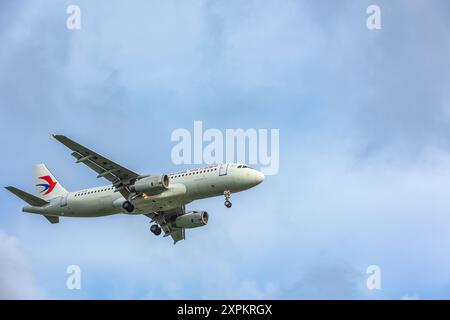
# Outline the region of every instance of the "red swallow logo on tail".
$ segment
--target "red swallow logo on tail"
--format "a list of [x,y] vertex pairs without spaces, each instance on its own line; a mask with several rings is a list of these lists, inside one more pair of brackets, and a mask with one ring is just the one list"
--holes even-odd
[[47,183],[38,184],[35,186],[39,186],[45,188],[40,192],[44,194],[42,195],[47,195],[53,190],[57,183],[56,181],[52,181],[54,180],[48,175],[44,176],[39,177],[39,179],[41,179],[45,181]]

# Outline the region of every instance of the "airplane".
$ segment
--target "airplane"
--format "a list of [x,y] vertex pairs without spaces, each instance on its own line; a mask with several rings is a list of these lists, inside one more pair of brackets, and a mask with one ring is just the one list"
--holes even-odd
[[33,165],[33,175],[36,182],[36,196],[11,186],[4,187],[28,204],[21,211],[43,215],[52,224],[59,223],[60,217],[98,217],[122,213],[133,215],[141,214],[151,218],[150,232],[159,236],[164,230],[164,236],[171,236],[175,244],[179,241],[185,239],[185,229],[195,228],[205,226],[208,222],[209,216],[207,211],[186,211],[186,205],[192,201],[221,195],[225,197],[224,205],[229,209],[232,205],[230,198],[232,193],[240,192],[251,188],[261,183],[265,177],[263,173],[244,164],[234,163],[217,164],[189,170],[167,174],[150,174],[142,175],[124,167],[85,147],[63,135],[52,134],[53,138],[62,143],[72,151],[71,155],[76,159],[76,163],[82,163],[86,165],[97,173],[97,178],[104,178],[110,181],[109,185],[69,192],[62,186],[44,164]]

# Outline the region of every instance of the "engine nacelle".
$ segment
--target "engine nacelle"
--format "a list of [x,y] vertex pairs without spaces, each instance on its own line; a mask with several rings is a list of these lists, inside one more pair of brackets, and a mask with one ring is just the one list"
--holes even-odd
[[142,178],[138,180],[131,186],[131,190],[137,192],[143,192],[150,195],[155,195],[160,193],[168,189],[169,185],[169,176],[164,174],[159,176],[150,176]]
[[204,226],[208,223],[208,213],[205,211],[193,211],[177,217],[174,222],[174,226],[176,227],[183,228],[194,228]]

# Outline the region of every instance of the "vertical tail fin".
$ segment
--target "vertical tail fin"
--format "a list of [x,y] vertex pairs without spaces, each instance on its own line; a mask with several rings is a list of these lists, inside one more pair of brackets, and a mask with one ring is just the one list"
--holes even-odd
[[36,194],[40,197],[44,199],[50,199],[58,196],[62,196],[68,193],[66,190],[57,180],[44,164],[38,164],[33,166],[33,177],[35,181],[36,190]]

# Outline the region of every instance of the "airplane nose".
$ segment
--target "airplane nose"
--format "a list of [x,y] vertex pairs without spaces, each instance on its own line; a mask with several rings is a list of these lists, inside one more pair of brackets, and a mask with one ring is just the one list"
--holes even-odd
[[256,171],[255,176],[255,182],[256,184],[260,184],[265,178],[264,174],[262,172]]

